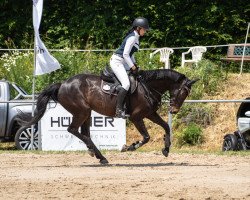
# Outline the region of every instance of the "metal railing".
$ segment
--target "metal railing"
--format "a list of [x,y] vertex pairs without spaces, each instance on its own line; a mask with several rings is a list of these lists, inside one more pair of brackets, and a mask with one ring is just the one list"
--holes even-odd
[[[246,102],[250,103],[250,98],[249,100],[243,99],[235,99],[229,100],[219,99],[216,99],[212,100],[185,100],[184,103],[239,103]],[[36,103],[36,101],[28,101],[24,100],[24,101],[19,100],[5,101],[1,101],[0,99],[0,103]],[[164,103],[169,103],[169,101],[164,101]]]

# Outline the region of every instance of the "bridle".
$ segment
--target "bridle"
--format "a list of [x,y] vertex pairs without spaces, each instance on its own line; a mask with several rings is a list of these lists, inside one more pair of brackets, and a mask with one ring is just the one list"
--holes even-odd
[[175,104],[179,105],[179,97],[182,90],[186,90],[187,94],[187,96],[189,95],[191,90],[188,86],[187,83],[188,85],[188,79],[185,79],[185,82],[184,80],[181,86],[178,90],[174,92],[174,94],[172,98],[170,98],[170,106],[173,106]]

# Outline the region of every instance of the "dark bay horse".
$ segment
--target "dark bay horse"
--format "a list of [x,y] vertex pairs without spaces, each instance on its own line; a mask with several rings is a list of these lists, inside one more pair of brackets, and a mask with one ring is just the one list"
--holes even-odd
[[[93,142],[90,137],[90,125],[91,109],[103,115],[114,117],[115,116],[116,96],[104,93],[101,88],[101,77],[96,75],[86,74],[80,74],[72,77],[62,83],[56,83],[51,85],[41,92],[37,99],[35,114],[31,119],[22,113],[19,120],[22,126],[30,126],[37,123],[45,113],[47,104],[50,99],[60,103],[63,107],[73,115],[72,121],[67,130],[85,143],[90,154],[100,160],[101,165],[108,163],[107,159],[102,155]],[[125,145],[122,151],[131,151],[135,150],[148,142],[150,138],[149,134],[145,126],[143,119],[146,118],[159,125],[165,130],[164,140],[165,142],[165,146],[161,152],[166,156],[168,156],[170,145],[170,130],[168,125],[157,113],[162,96],[167,91],[169,91],[170,97],[170,112],[174,114],[178,112],[184,101],[190,92],[192,84],[198,80],[190,80],[184,75],[173,70],[163,69],[158,70],[153,70],[141,71],[140,76],[142,81],[138,83],[138,86],[135,92],[128,97],[129,103],[129,108],[128,112],[130,121],[133,123],[143,137],[142,141],[137,141],[129,146]],[[78,131],[81,126],[81,132]],[[148,90],[146,90],[145,85],[147,86]]]

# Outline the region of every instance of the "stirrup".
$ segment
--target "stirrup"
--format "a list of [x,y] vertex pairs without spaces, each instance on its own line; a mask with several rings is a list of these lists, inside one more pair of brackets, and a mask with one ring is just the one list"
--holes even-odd
[[125,111],[118,109],[120,110],[116,110],[116,114],[115,117],[117,118],[121,118],[126,119],[131,116],[127,114],[126,115]]

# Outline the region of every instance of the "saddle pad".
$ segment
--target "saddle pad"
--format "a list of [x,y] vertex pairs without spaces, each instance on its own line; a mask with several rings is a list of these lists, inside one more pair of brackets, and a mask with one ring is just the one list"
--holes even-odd
[[101,83],[101,88],[104,93],[111,95],[117,95],[118,92],[115,88],[115,87],[114,83],[110,83],[102,80]]

